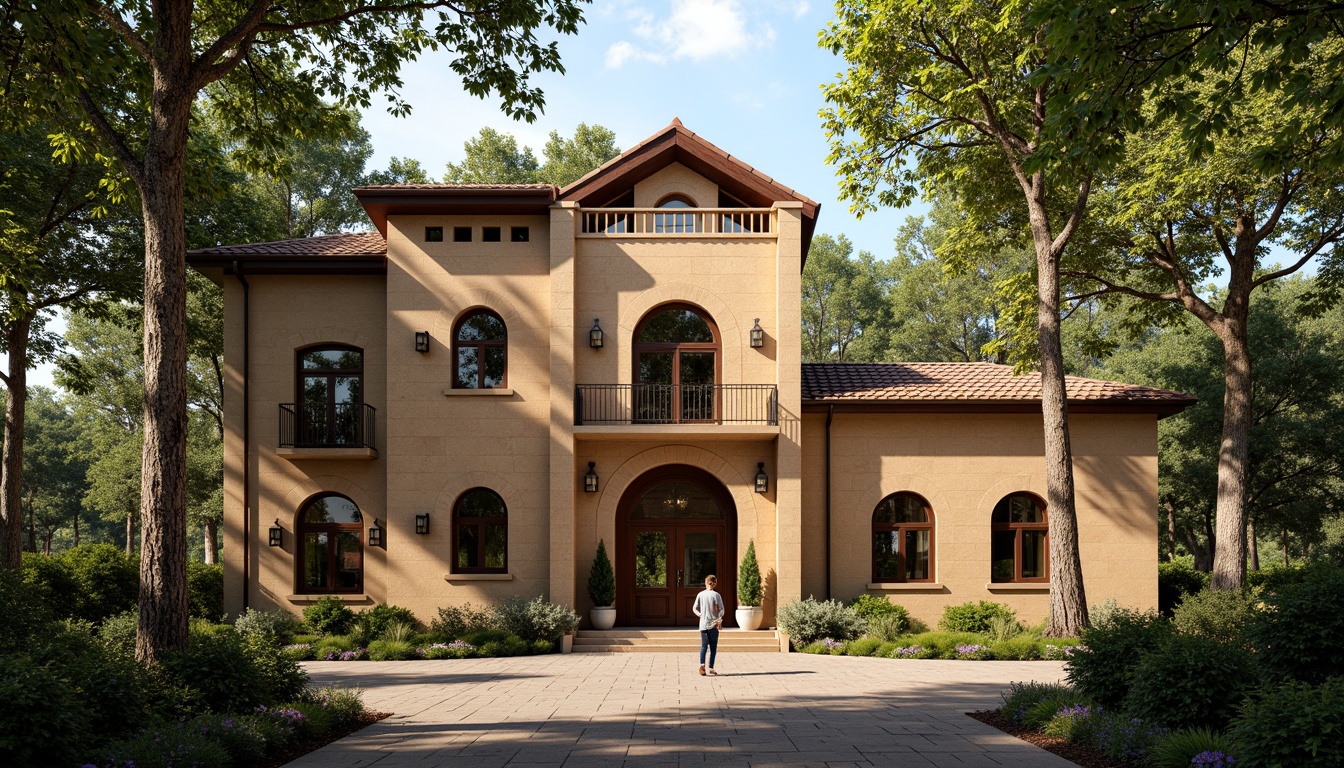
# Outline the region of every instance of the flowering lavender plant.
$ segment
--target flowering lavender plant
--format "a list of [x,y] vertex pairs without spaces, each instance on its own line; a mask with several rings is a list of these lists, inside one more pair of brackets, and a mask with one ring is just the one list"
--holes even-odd
[[923,648],[917,645],[897,648],[891,652],[891,658],[913,658],[923,652]]
[[822,641],[829,650],[835,650],[843,648],[845,644],[842,642],[827,638]]
[[1203,768],[1229,768],[1237,764],[1235,758],[1220,751],[1209,751],[1207,750],[1194,756],[1191,760],[1191,766],[1200,766]]
[[989,657],[988,650],[988,646],[981,644],[959,644],[956,648],[958,658],[965,659],[984,659]]

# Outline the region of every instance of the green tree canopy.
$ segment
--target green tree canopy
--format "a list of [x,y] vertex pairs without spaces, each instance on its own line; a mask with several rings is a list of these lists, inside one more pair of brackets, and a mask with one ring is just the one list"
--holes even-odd
[[803,360],[809,362],[871,361],[877,359],[884,348],[887,312],[884,300],[888,281],[883,266],[871,253],[861,251],[855,259],[852,244],[847,237],[822,234],[814,238],[802,276],[802,326]]
[[449,163],[444,181],[448,183],[469,184],[515,184],[548,183],[564,187],[620,153],[613,132],[599,125],[580,123],[572,137],[566,139],[557,131],[552,131],[544,148],[544,163],[538,160],[530,147],[519,144],[515,136],[484,126],[477,136],[464,143],[464,159],[459,163]]

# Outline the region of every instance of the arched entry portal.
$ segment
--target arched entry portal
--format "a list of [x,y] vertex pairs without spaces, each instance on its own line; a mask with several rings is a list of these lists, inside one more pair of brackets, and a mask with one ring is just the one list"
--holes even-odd
[[703,589],[705,575],[718,575],[718,590],[728,609],[724,625],[731,625],[735,594],[736,512],[730,493],[719,480],[706,471],[687,465],[669,465],[647,471],[623,492],[617,513],[617,608],[621,623],[633,626],[695,626],[698,622],[692,611],[695,595]]

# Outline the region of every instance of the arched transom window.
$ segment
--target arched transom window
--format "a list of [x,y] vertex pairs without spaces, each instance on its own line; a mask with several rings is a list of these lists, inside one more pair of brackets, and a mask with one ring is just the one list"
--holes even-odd
[[503,499],[494,491],[487,488],[475,488],[464,493],[458,499],[453,510],[453,573],[507,573],[508,527],[507,510]]
[[924,499],[912,493],[896,493],[885,498],[877,505],[872,518],[872,578],[874,582],[916,582],[933,580],[933,544],[934,530],[932,510]]
[[489,309],[477,309],[468,313],[458,320],[454,332],[454,388],[479,389],[503,388],[507,386],[507,328],[499,315]]
[[328,593],[358,593],[362,591],[363,560],[362,556],[363,522],[362,513],[356,504],[347,497],[336,494],[322,494],[311,499],[300,509],[298,517],[298,594]]
[[694,202],[684,195],[674,194],[666,197],[657,204],[656,208],[674,210],[681,208],[681,212],[656,213],[654,218],[655,234],[691,234],[703,231],[702,217],[685,209],[693,209],[697,207]]
[[1044,503],[1033,494],[1017,493],[1005,497],[995,506],[992,516],[992,529],[991,576],[993,582],[1048,582],[1048,525]]
[[667,423],[703,422],[715,420],[718,406],[717,383],[720,352],[719,334],[715,325],[704,311],[689,304],[670,304],[654,308],[636,327],[633,346],[636,420],[644,422]]

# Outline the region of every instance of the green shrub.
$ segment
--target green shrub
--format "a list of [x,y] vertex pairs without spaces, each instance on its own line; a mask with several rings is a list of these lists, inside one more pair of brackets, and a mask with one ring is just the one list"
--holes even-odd
[[357,632],[368,640],[381,639],[392,624],[407,624],[413,629],[420,626],[419,621],[411,610],[393,605],[376,605],[359,613],[356,619],[358,628]]
[[190,721],[188,728],[218,742],[228,754],[233,765],[243,766],[256,764],[265,757],[268,749],[267,729],[260,728],[255,715],[201,715]]
[[98,752],[101,756],[96,764],[110,768],[133,766],[137,768],[178,768],[183,765],[198,768],[227,768],[231,762],[231,757],[223,742],[212,735],[201,733],[184,721],[142,731],[135,737],[110,744]]
[[369,659],[377,661],[400,660],[412,659],[417,657],[415,647],[408,642],[392,640],[376,640],[368,644]]
[[98,635],[105,645],[122,653],[133,655],[138,631],[138,611],[131,610],[108,617],[98,628]]
[[438,610],[438,616],[431,624],[431,632],[442,640],[449,641],[462,638],[479,632],[496,628],[493,615],[487,610],[474,608],[469,602],[462,605],[442,607]]
[[1168,617],[1185,596],[1199,592],[1207,587],[1209,582],[1209,575],[1194,568],[1193,557],[1176,557],[1172,561],[1158,562],[1158,595],[1159,609],[1162,614]]
[[133,609],[137,606],[139,583],[139,560],[128,556],[119,548],[110,544],[81,545],[51,558],[32,552],[23,558],[23,580],[37,591],[39,597],[58,617],[79,619],[97,624],[109,616]]
[[494,608],[495,624],[502,630],[529,642],[543,640],[553,643],[577,628],[580,618],[570,607],[549,603],[539,596],[529,601],[518,597],[508,597]]
[[286,657],[295,661],[302,661],[315,660],[317,657],[317,649],[312,643],[299,643],[285,646],[281,649],[282,654]]
[[1001,715],[1008,718],[1016,724],[1022,725],[1028,711],[1045,699],[1058,699],[1076,693],[1071,687],[1058,683],[1031,682],[1010,682],[1009,690],[1001,695],[1002,703],[998,710]]
[[1344,678],[1335,677],[1316,687],[1301,683],[1289,682],[1278,685],[1251,696],[1231,725],[1227,734],[1235,747],[1237,760],[1247,765],[1269,768],[1292,768],[1298,766],[1344,766]]
[[310,689],[304,693],[314,702],[324,707],[331,715],[336,725],[343,725],[355,722],[363,716],[365,709],[362,700],[362,693],[360,689],[341,688],[337,686],[330,686],[315,690]]
[[479,631],[461,639],[470,644],[479,648],[490,642],[497,642],[505,640],[511,635],[508,632],[496,629]]
[[339,654],[343,652],[355,650],[358,646],[352,637],[345,635],[333,635],[321,638],[315,645],[315,657],[320,660],[324,660],[332,653]]
[[207,619],[213,622],[219,622],[224,619],[223,600],[224,583],[222,565],[197,562],[188,562],[187,567],[188,599],[190,616]]
[[551,641],[540,639],[532,641],[531,653],[535,655],[543,655],[553,653],[557,650],[557,644]]
[[964,658],[958,653],[957,646],[978,645],[983,645],[985,640],[983,635],[971,633],[939,632],[929,632],[907,637],[905,641],[908,645],[921,647],[923,651],[917,658],[955,659]]
[[614,572],[603,541],[600,540],[587,583],[587,592],[595,607],[604,607],[611,606],[615,599],[615,587]]
[[890,601],[887,597],[868,594],[862,594],[850,600],[847,604],[858,616],[866,620],[870,620],[879,616],[898,614],[909,615],[903,607]]
[[307,678],[296,662],[266,638],[256,636],[245,638],[234,632],[219,634],[192,631],[186,651],[167,656],[161,666],[185,692],[182,705],[188,712],[203,713],[245,712],[263,704],[292,699],[302,691]]
[[300,739],[318,739],[327,735],[334,726],[335,720],[332,714],[321,704],[309,701],[296,701],[284,705],[280,708],[295,711],[303,715],[303,719],[296,722],[296,736]]
[[1237,590],[1208,590],[1187,595],[1175,609],[1172,615],[1173,626],[1182,634],[1202,636],[1229,643],[1243,644],[1245,629],[1251,618],[1255,601],[1250,595]]
[[739,605],[757,607],[761,605],[763,591],[759,566],[754,547],[754,538],[749,544],[739,568],[737,587]]
[[77,597],[78,587],[67,561],[59,556],[48,556],[34,552],[23,552],[22,557],[22,580],[34,597],[48,607],[63,606],[62,616],[73,615],[67,612],[72,607],[70,603]]
[[844,650],[844,655],[859,657],[870,657],[875,655],[877,650],[884,643],[881,640],[870,637],[864,637],[848,643]]
[[74,764],[80,757],[78,747],[86,742],[91,734],[83,716],[83,705],[73,687],[66,681],[26,657],[8,655],[0,665],[0,763],[12,766],[60,766]]
[[479,655],[483,657],[510,657],[527,655],[530,649],[529,643],[516,636],[510,635],[504,639],[487,642],[479,646]]
[[1122,608],[1114,597],[1110,597],[1099,603],[1090,604],[1088,611],[1089,625],[1098,624],[1104,624],[1109,622],[1111,617]]
[[1043,657],[1042,644],[1040,639],[1030,635],[1022,634],[1007,640],[993,643],[990,647],[990,651],[995,659],[1004,660],[1037,660]]
[[873,618],[868,621],[867,635],[884,642],[894,642],[905,635],[911,630],[908,616],[897,614],[890,614]]
[[1044,734],[1056,738],[1060,738],[1070,742],[1087,744],[1093,742],[1094,738],[1093,731],[1095,708],[1080,704],[1071,706],[1058,710],[1050,721],[1045,724],[1041,729]]
[[779,628],[789,636],[792,642],[804,645],[825,638],[846,641],[859,637],[866,630],[866,623],[854,610],[835,600],[818,601],[810,597],[781,605],[777,610],[777,621]]
[[1289,680],[1318,684],[1330,677],[1344,676],[1344,571],[1328,566],[1304,569],[1303,580],[1272,590],[1267,588],[1262,595],[1263,608],[1253,613],[1246,629],[1246,636],[1254,649],[1257,664],[1268,679],[1274,682]]
[[1066,663],[1066,674],[1069,681],[1101,705],[1110,708],[1118,707],[1128,694],[1130,675],[1144,655],[1159,648],[1174,632],[1169,622],[1155,613],[1121,609],[1113,614],[1109,621],[1085,629],[1080,640],[1083,647],[1076,650]]
[[338,634],[344,634],[349,631],[355,622],[355,615],[338,596],[329,595],[323,597],[303,610],[304,621],[313,632],[323,635]]
[[234,622],[234,629],[242,636],[247,637],[260,636],[268,638],[275,644],[280,645],[297,642],[295,635],[301,626],[299,620],[290,613],[281,611],[264,611],[249,607]]
[[1025,632],[1023,626],[1013,618],[999,615],[989,617],[987,633],[991,643],[1000,643],[1017,637]]
[[985,633],[989,631],[991,618],[998,616],[1015,621],[1015,611],[1007,605],[982,600],[982,601],[947,606],[938,624],[939,629],[948,632]]
[[1152,768],[1190,768],[1195,757],[1203,753],[1221,753],[1225,755],[1232,753],[1231,739],[1208,728],[1183,728],[1172,731],[1161,738],[1154,750],[1151,759]]
[[478,649],[473,645],[457,639],[451,643],[435,643],[423,649],[427,659],[455,659],[470,658],[478,655]]
[[1097,707],[1086,721],[1085,743],[1096,747],[1113,760],[1120,761],[1127,765],[1145,765],[1149,754],[1154,750],[1165,733],[1164,729],[1123,712]]
[[1253,671],[1249,654],[1243,648],[1203,636],[1178,634],[1170,637],[1158,649],[1143,656],[1129,679],[1129,692],[1124,701],[1125,711],[1144,720],[1169,728],[1208,727],[1219,729],[1225,726],[1235,712],[1252,677]]
[[894,652],[899,648],[903,647],[901,643],[893,641],[884,641],[872,655],[879,658],[891,658]]
[[1052,721],[1063,710],[1068,710],[1083,707],[1090,707],[1091,703],[1089,698],[1081,692],[1070,688],[1064,688],[1050,694],[1027,707],[1021,721],[1024,727],[1037,730],[1044,728],[1046,724]]

